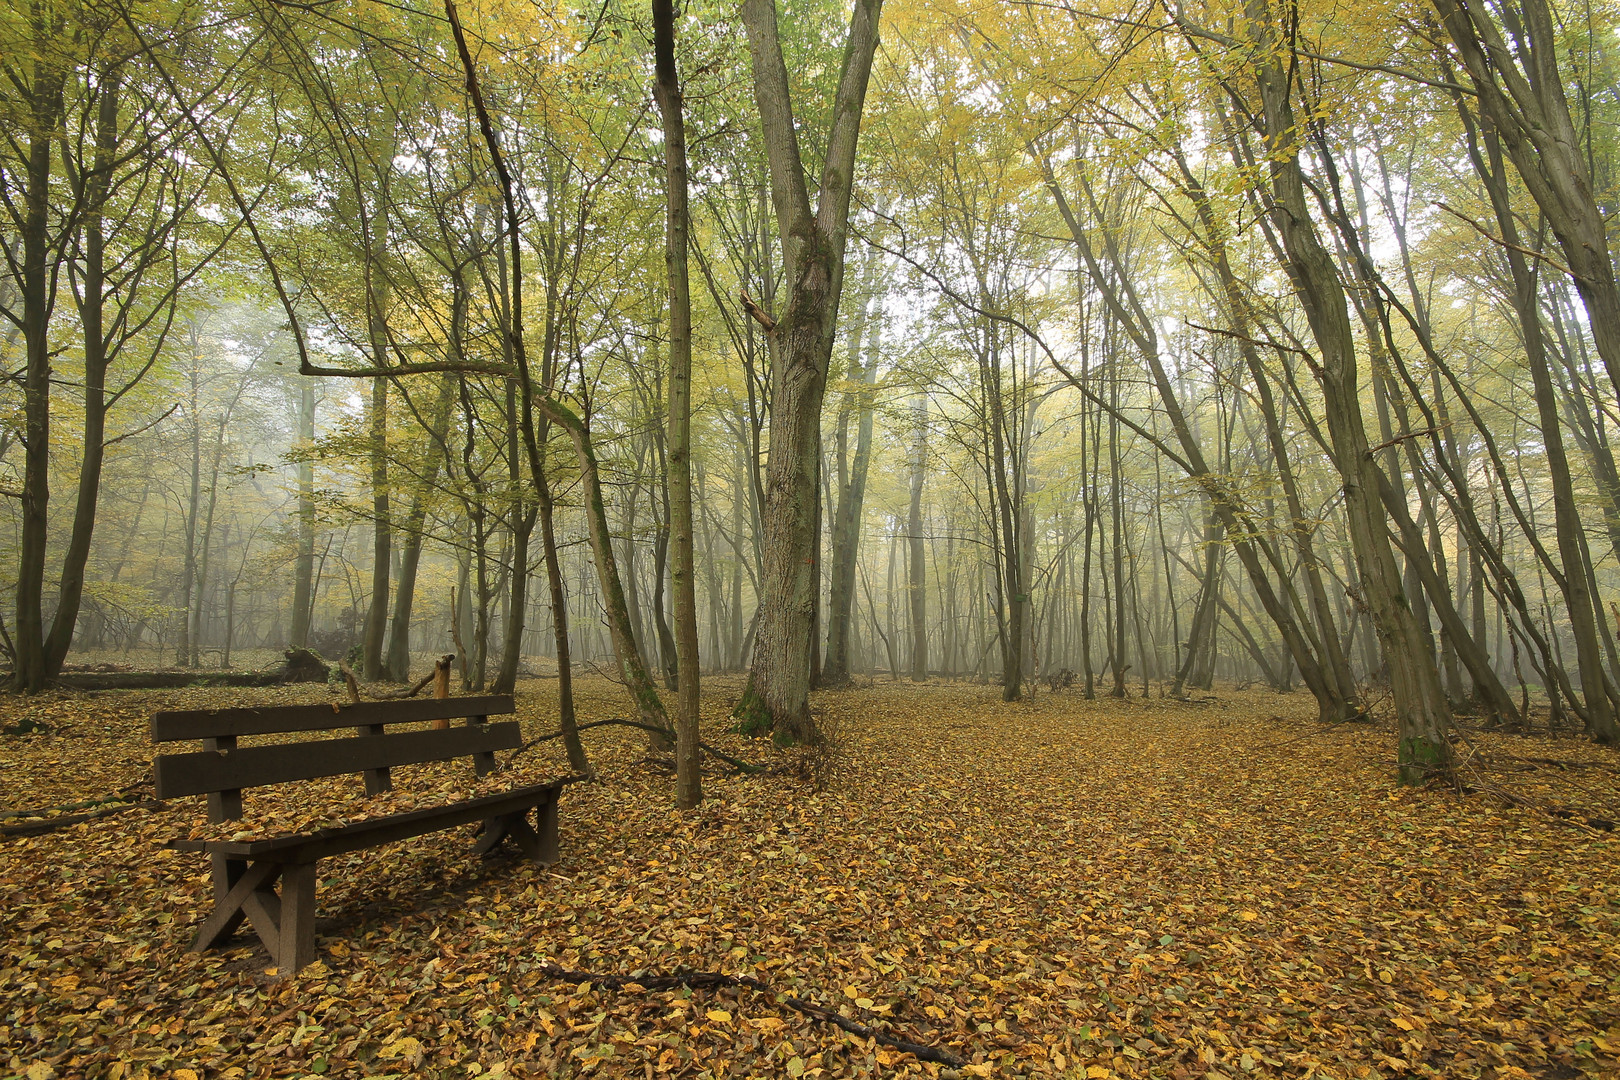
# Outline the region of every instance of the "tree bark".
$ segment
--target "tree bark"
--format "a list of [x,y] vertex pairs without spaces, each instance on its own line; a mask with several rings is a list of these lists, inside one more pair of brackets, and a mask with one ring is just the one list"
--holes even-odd
[[315,396],[313,379],[301,377],[299,381],[298,436],[297,446],[299,454],[296,467],[298,494],[296,506],[297,526],[297,545],[294,568],[294,591],[288,643],[290,648],[307,648],[311,625],[314,596],[313,589],[315,558],[314,548],[315,534],[314,480],[312,455],[315,430]]
[[926,464],[927,397],[919,394],[913,406],[915,429],[911,451],[908,520],[908,590],[911,637],[911,677],[914,682],[925,682],[929,677],[927,628],[926,624],[927,606],[922,506]]
[[691,305],[688,272],[689,215],[686,140],[682,94],[676,64],[673,0],[652,0],[655,58],[654,95],[662,117],[666,205],[666,264],[670,310],[668,486],[670,504],[671,570],[677,662],[676,757],[676,808],[691,809],[702,801],[699,736],[700,683],[698,630],[696,612],[691,453]]
[[[842,477],[833,523],[827,626],[827,645],[820,675],[820,686],[843,686],[850,681],[851,614],[854,601],[855,571],[859,548],[862,514],[873,439],[873,385],[875,381],[879,338],[872,325],[882,312],[873,313],[871,300],[863,298],[860,314],[849,335],[849,361],[847,377],[850,383],[851,411],[855,414],[856,436],[854,452]],[[840,441],[847,439],[847,432],[840,430]],[[872,340],[868,346],[865,339],[869,332]]]
[[882,0],[856,0],[845,45],[843,65],[833,106],[816,208],[811,208],[780,41],[775,0],[745,0],[741,9],[749,40],[756,103],[760,114],[789,295],[780,321],[761,312],[778,344],[772,373],[771,436],[767,468],[761,615],[750,678],[736,712],[744,731],[767,732],[786,742],[814,742],[820,737],[808,709],[811,642],[817,600],[812,585],[818,538],[814,535],[821,412],[841,290],[855,155],[865,95],[876,45]]
[[1452,720],[1439,673],[1404,592],[1383,516],[1378,487],[1382,478],[1367,441],[1359,398],[1357,357],[1345,293],[1332,258],[1315,231],[1298,157],[1302,131],[1295,121],[1292,102],[1293,84],[1276,57],[1277,40],[1262,0],[1248,0],[1249,27],[1256,49],[1254,72],[1260,95],[1269,163],[1271,218],[1285,249],[1285,267],[1305,313],[1321,357],[1317,372],[1342,490],[1361,591],[1381,641],[1399,725],[1398,766],[1402,783],[1420,783],[1434,773],[1450,773],[1451,756],[1446,734]]

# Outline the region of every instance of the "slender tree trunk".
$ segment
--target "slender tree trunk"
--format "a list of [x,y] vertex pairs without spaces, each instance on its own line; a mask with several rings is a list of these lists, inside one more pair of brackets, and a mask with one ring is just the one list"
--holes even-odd
[[1609,222],[1597,199],[1591,173],[1567,101],[1560,72],[1559,35],[1551,6],[1544,0],[1518,0],[1497,6],[1453,0],[1431,0],[1477,93],[1477,103],[1561,245],[1573,283],[1585,305],[1593,341],[1616,390],[1620,393],[1620,291],[1608,242]]
[[[873,386],[876,376],[879,335],[874,324],[881,316],[881,307],[874,313],[872,301],[866,302],[850,332],[848,376],[856,421],[856,442],[853,457],[842,480],[834,516],[827,627],[827,646],[820,677],[821,686],[840,686],[849,683],[851,616],[865,492],[871,454],[873,430]],[[870,333],[869,345],[862,339]]]
[[[425,527],[429,496],[438,478],[442,455],[431,449],[426,456],[421,479],[402,528],[403,537],[398,576],[394,591],[394,607],[386,651],[385,677],[395,682],[407,682],[410,677],[410,630],[419,564],[425,541]],[[431,441],[437,446],[445,443],[455,396],[455,379],[446,375],[429,419]]]
[[44,647],[45,677],[52,678],[59,672],[72,643],[82,598],[96,517],[106,442],[108,348],[104,312],[106,283],[104,211],[118,147],[122,69],[114,68],[104,74],[99,93],[93,172],[86,178],[83,275],[79,304],[84,354],[84,427],[73,526],[64,557],[57,606]]
[[44,574],[48,536],[51,348],[48,333],[55,298],[50,264],[50,213],[51,161],[63,109],[62,95],[67,69],[46,55],[57,46],[49,44],[61,31],[61,19],[48,17],[46,4],[32,5],[33,33],[39,47],[32,64],[31,109],[23,218],[21,282],[25,351],[23,443],[24,457],[16,610],[15,665],[11,683],[26,692],[42,691],[51,676],[47,659],[43,606]]
[[388,409],[388,379],[380,376],[372,379],[370,402],[370,479],[372,489],[373,541],[370,601],[365,622],[362,646],[362,672],[365,679],[372,681],[383,678],[383,650],[387,621],[391,563],[390,497],[388,487],[387,435]]
[[314,596],[315,552],[315,523],[314,482],[312,454],[315,430],[315,396],[313,380],[304,376],[299,381],[297,488],[297,543],[294,567],[294,590],[288,644],[294,648],[306,648],[309,642]]
[[670,307],[669,449],[667,486],[669,491],[673,598],[678,680],[676,722],[676,807],[687,810],[702,802],[699,736],[699,642],[696,610],[691,457],[691,307],[687,256],[689,224],[686,142],[682,95],[676,64],[673,0],[653,0],[655,63],[654,95],[662,118],[666,189],[666,260]]
[[1555,584],[1562,592],[1574,640],[1588,731],[1598,741],[1610,745],[1620,741],[1620,733],[1600,647],[1598,622],[1605,617],[1589,585],[1582,534],[1584,528],[1576,505],[1539,309],[1536,279],[1524,255],[1508,196],[1497,134],[1489,129],[1482,132],[1487,160],[1474,156],[1475,167],[1492,200],[1514,286],[1513,303],[1518,317],[1537,410],[1554,511],[1554,531],[1562,565],[1560,573],[1554,572]]
[[922,505],[926,465],[927,396],[919,394],[913,406],[915,429],[912,445],[908,518],[908,590],[911,638],[911,677],[914,682],[925,682],[929,676],[928,662],[927,611]]

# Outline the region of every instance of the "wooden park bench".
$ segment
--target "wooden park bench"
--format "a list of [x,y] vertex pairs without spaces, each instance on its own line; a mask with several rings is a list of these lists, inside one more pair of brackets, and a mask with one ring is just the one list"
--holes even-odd
[[[487,696],[158,713],[150,722],[154,743],[201,739],[201,751],[158,755],[154,768],[157,799],[206,793],[211,824],[242,818],[242,790],[352,773],[362,774],[367,796],[391,790],[390,767],[471,757],[477,777],[495,769],[494,752],[520,746],[520,725],[515,721],[488,723],[488,717],[514,712],[511,696]],[[530,859],[547,864],[558,859],[557,800],[568,779],[292,835],[243,841],[175,840],[168,847],[209,854],[216,906],[198,930],[192,949],[200,952],[224,941],[248,918],[283,975],[291,974],[315,959],[313,920],[318,860],[472,823],[485,824],[473,853],[485,854],[507,837]],[[239,737],[354,728],[354,736],[238,747]],[[466,719],[466,724],[387,733],[387,725]],[[529,825],[529,811],[537,811],[537,824]]]

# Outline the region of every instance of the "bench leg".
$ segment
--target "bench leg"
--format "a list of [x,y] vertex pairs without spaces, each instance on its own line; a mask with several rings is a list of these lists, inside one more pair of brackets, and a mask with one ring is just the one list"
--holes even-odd
[[226,939],[241,923],[244,915],[252,918],[255,929],[272,949],[276,933],[274,913],[265,911],[262,900],[267,895],[274,901],[273,883],[281,868],[280,864],[263,862],[246,866],[223,896],[218,898],[214,910],[200,926],[191,950],[201,952]]
[[274,951],[281,976],[291,975],[315,959],[314,917],[316,888],[316,862],[286,863],[282,869],[283,884],[279,925],[279,948]]
[[487,818],[483,823],[482,830],[473,846],[473,853],[480,856],[486,855],[495,849],[507,835],[509,818],[505,817]]
[[488,819],[484,824],[484,830],[474,847],[475,854],[484,855],[490,852],[504,839],[511,839],[525,857],[545,865],[551,865],[558,861],[557,820],[557,805],[554,800],[536,807],[539,831],[528,823],[528,811]]
[[537,826],[539,851],[534,857],[537,861],[547,865],[556,864],[560,859],[560,851],[558,835],[558,802],[557,793],[553,792],[549,800],[537,807]]
[[[223,902],[248,868],[248,861],[215,853],[211,858],[213,893],[217,905]],[[213,937],[213,941],[224,941],[231,937],[240,926],[245,914],[238,906],[226,922]],[[194,952],[210,946],[194,947]]]

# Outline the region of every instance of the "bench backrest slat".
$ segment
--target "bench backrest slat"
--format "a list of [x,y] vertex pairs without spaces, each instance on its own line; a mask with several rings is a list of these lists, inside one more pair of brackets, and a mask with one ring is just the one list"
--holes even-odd
[[161,799],[239,789],[493,752],[521,746],[521,727],[517,721],[490,724],[475,724],[440,730],[424,730],[306,742],[161,755],[154,762],[156,798]]
[[410,699],[343,704],[160,712],[150,720],[153,742],[297,732],[381,724],[393,724],[514,713],[514,704],[511,695]]

